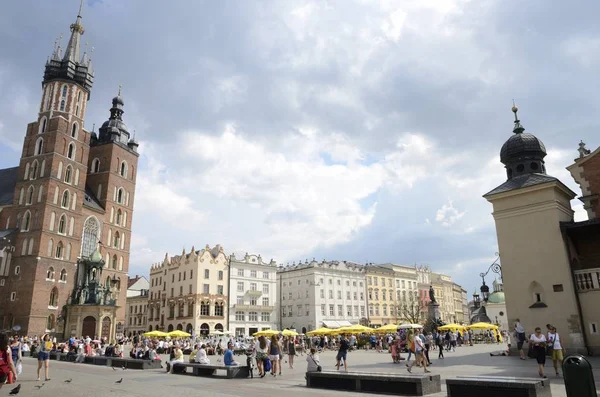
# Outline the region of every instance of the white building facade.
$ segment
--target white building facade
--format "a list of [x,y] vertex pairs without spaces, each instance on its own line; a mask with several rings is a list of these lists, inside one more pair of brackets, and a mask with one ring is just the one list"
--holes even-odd
[[130,337],[141,334],[148,331],[148,304],[150,284],[148,280],[145,277],[136,275],[134,278],[128,278],[128,286],[126,294],[126,304],[125,325],[124,334]]
[[277,276],[280,300],[280,329],[291,328],[303,333],[325,326],[332,328],[362,323],[368,323],[365,271],[364,266],[352,262],[324,261],[320,262],[314,261],[278,269]]
[[277,266],[274,260],[264,263],[260,255],[250,255],[246,253],[244,257],[238,259],[234,253],[229,258],[230,269],[229,274],[230,305],[228,330],[238,336],[249,336],[261,330],[278,329],[278,300],[277,277]]

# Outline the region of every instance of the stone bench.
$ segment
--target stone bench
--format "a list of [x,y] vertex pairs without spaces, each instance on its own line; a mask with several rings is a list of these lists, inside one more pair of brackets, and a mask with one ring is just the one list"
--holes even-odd
[[249,377],[249,368],[246,366],[236,366],[214,365],[209,365],[194,363],[175,363],[173,366],[173,373],[183,374],[187,373],[187,368],[192,368],[192,374],[196,376],[214,377],[219,375],[218,371],[226,371],[226,378],[230,379],[235,378],[245,378]]
[[501,377],[469,376],[446,379],[447,397],[504,397],[508,396],[523,397],[552,397],[549,379],[526,378],[506,377]]
[[376,393],[390,394],[406,396],[422,396],[441,392],[441,379],[439,374],[409,374],[381,373],[369,373],[328,371],[330,372],[306,372],[306,385],[310,388]]
[[121,368],[141,370],[152,369],[160,369],[162,364],[161,365],[161,360],[149,360],[139,359],[117,358],[111,358],[112,363],[107,365],[111,366]]
[[[49,359],[52,360],[59,360],[60,356],[65,353],[51,352],[49,354]],[[39,351],[35,351],[35,352],[30,353],[31,357],[36,358],[37,360]]]
[[69,354],[71,355],[64,353],[66,354],[61,354],[59,357],[59,361],[71,362],[75,362],[77,357],[77,355],[75,354]]
[[111,366],[111,357],[101,356],[86,356],[84,359],[84,363],[89,364],[107,366]]

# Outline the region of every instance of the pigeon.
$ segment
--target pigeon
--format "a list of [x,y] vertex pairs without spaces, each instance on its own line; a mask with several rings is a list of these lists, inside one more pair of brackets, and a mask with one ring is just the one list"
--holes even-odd
[[18,386],[11,390],[9,394],[11,395],[15,395],[19,393],[21,388],[21,384],[18,385]]
[[42,385],[37,385],[34,387],[38,389],[38,390],[42,388],[45,384],[45,383],[40,384]]
[[123,378],[121,378],[121,379],[115,382],[115,383],[119,384],[123,382]]
[[116,371],[116,369],[113,365],[112,370],[115,371]]
[[72,382],[72,378],[66,380],[63,382],[67,383],[71,383]]

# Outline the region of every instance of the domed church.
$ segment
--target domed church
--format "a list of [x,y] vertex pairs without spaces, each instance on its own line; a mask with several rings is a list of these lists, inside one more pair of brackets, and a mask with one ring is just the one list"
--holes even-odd
[[506,181],[483,196],[492,204],[502,268],[502,284],[496,284],[488,300],[487,311],[491,321],[495,322],[493,307],[505,304],[504,317],[498,312],[498,321],[505,321],[510,330],[518,317],[528,333],[549,323],[556,326],[569,353],[600,354],[600,308],[597,304],[600,294],[600,148],[593,151],[586,149],[583,142],[579,143],[578,158],[567,168],[582,190],[579,200],[583,202],[589,221],[575,222],[571,201],[578,195],[556,178],[547,174],[544,159],[547,153],[543,142],[534,135],[526,132],[518,117],[518,108],[513,105],[514,121],[513,134],[507,139],[500,151],[500,160],[506,171]]

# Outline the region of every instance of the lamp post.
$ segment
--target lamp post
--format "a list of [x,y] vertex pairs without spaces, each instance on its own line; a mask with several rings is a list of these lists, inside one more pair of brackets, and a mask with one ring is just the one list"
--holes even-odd
[[495,254],[497,257],[484,273],[480,273],[480,277],[482,278],[482,285],[480,289],[483,300],[487,303],[489,296],[489,286],[486,285],[485,280],[485,276],[491,271],[499,275],[502,282],[502,271],[501,266],[498,262],[500,258],[499,254],[497,251]]

